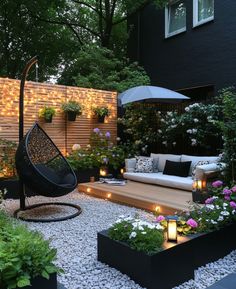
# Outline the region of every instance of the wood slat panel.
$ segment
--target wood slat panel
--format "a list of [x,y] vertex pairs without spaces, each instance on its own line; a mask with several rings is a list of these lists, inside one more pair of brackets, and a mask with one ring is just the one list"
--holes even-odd
[[[25,134],[36,120],[49,135],[63,153],[70,152],[72,145],[77,143],[85,147],[89,142],[90,135],[93,128],[98,127],[105,132],[110,131],[115,143],[117,135],[117,93],[108,91],[58,85],[44,83],[30,82],[26,82],[25,87],[25,105],[24,114]],[[0,138],[3,138],[14,141],[18,141],[19,89],[20,91],[20,81],[6,78],[0,78]],[[82,116],[78,117],[76,122],[66,122],[64,113],[61,110],[61,103],[70,99],[80,102],[84,107]],[[42,120],[38,118],[38,111],[45,105],[55,107],[56,113],[51,124],[47,124]],[[106,123],[102,124],[98,123],[96,117],[93,116],[92,109],[93,105],[100,106],[107,106],[110,111],[110,115],[106,119]]]

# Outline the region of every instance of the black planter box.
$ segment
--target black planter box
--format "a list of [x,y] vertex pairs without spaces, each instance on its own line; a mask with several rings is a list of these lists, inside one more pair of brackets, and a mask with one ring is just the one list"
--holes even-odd
[[[4,199],[10,199],[8,198],[15,199],[19,199],[19,183],[18,179],[0,179],[0,190],[4,190],[5,188],[7,189],[7,193],[4,197]],[[33,196],[35,195],[31,190],[26,187],[26,195],[29,196]]]
[[173,245],[166,243],[164,250],[151,256],[141,252],[132,249],[124,243],[112,240],[107,236],[107,231],[98,232],[98,260],[111,266],[126,274],[132,279],[140,285],[149,289],[170,289],[183,283],[184,282],[194,278],[194,270],[201,266],[214,261],[226,255],[236,248],[236,243],[232,235],[236,228],[236,224],[234,224],[217,231],[206,234],[196,235],[189,237],[180,237],[181,243]]
[[[37,277],[31,280],[31,286],[26,286],[22,288],[25,289],[58,289],[57,282],[57,275],[58,274],[55,273],[51,274],[49,280],[46,279],[40,276],[41,277]],[[59,288],[59,289],[61,288],[63,289],[64,287],[60,285]],[[19,287],[18,287],[15,289],[19,289]],[[0,289],[4,289],[6,288],[2,288]]]
[[96,182],[97,181],[99,180],[99,168],[92,168],[90,169],[80,169],[76,171],[76,175],[78,180],[78,183],[83,183],[90,182],[90,177],[94,177]]

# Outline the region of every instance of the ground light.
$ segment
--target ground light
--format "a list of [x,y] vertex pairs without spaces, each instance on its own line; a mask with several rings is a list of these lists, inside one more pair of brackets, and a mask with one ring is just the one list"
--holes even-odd
[[173,216],[168,216],[167,219],[167,241],[170,242],[176,242],[177,244],[177,217]]

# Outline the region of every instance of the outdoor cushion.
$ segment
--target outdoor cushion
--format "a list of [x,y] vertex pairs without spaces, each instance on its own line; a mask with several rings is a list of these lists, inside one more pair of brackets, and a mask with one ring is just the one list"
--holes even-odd
[[209,163],[208,159],[206,162],[206,160],[204,161],[198,161],[194,166],[192,170],[192,178],[194,179],[198,178],[196,176],[196,167],[204,165],[208,165]]
[[60,182],[60,178],[59,177],[52,168],[45,166],[47,165],[41,164],[36,164],[35,166],[39,172],[43,175],[48,179],[49,179],[53,182],[57,184],[61,183]]
[[126,172],[134,172],[136,163],[136,158],[131,158],[129,159],[125,159],[125,166]]
[[158,167],[159,157],[156,155],[158,154],[152,153],[151,152],[150,157],[154,158],[153,159],[153,172],[157,172],[156,173],[158,172]]
[[165,166],[166,160],[174,161],[179,162],[181,157],[181,155],[167,154],[152,154],[150,155],[154,158],[155,157],[159,159],[158,162],[158,170],[159,172],[163,172]]
[[72,173],[67,174],[66,177],[65,175],[61,181],[61,184],[73,185],[74,183],[74,177]]
[[137,172],[148,173],[152,173],[153,171],[153,158],[149,157],[138,156],[137,158],[136,156],[136,161],[135,170],[133,171]]
[[145,183],[156,184],[156,180],[158,173],[137,173],[125,172],[123,176],[124,176],[124,178],[131,180]]
[[185,162],[175,162],[167,160],[166,159],[166,164],[164,169],[163,174],[169,175],[173,175],[183,177],[187,177],[189,174],[190,164],[191,166],[191,161]]
[[189,191],[192,191],[193,181],[191,177],[182,177],[169,175],[165,175],[164,176],[162,172],[154,173],[130,173],[126,172],[125,174],[124,172],[124,178],[131,180],[150,184],[154,184],[168,187],[172,187],[177,189],[181,189]]
[[192,172],[193,168],[196,164],[197,163],[200,161],[209,161],[209,163],[213,163],[218,161],[219,157],[217,156],[198,156],[184,155],[185,154],[181,155],[181,162],[192,161],[189,173],[190,176],[192,176]]
[[210,163],[212,164],[208,164],[199,166],[196,167],[195,178],[198,179],[203,179],[204,177],[205,173],[210,172],[218,172],[222,170],[226,167],[226,164],[224,163]]

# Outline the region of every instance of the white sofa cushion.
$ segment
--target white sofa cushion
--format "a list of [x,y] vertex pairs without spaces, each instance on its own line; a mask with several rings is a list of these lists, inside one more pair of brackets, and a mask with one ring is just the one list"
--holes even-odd
[[181,158],[181,155],[167,154],[157,154],[151,153],[150,157],[151,156],[153,158],[158,158],[158,172],[163,172],[165,166],[166,160],[174,161],[176,162],[180,162]]
[[146,183],[159,185],[163,186],[172,187],[177,189],[181,189],[189,191],[192,191],[193,181],[191,177],[181,177],[169,175],[165,175],[164,176],[162,172],[154,173],[131,173],[127,172],[123,174],[125,178],[131,180]]
[[195,178],[198,179],[202,179],[204,178],[206,173],[209,172],[218,172],[222,170],[226,167],[226,164],[224,163],[210,163],[212,164],[208,164],[199,166],[196,167]]
[[190,175],[191,177],[193,168],[199,161],[209,161],[209,163],[216,163],[218,161],[219,157],[217,156],[198,156],[184,155],[185,154],[181,155],[181,162],[192,161],[190,168],[189,176]]
[[131,158],[129,159],[125,159],[125,168],[126,172],[134,172],[136,164],[136,158]]

